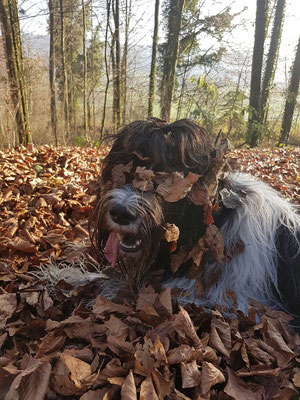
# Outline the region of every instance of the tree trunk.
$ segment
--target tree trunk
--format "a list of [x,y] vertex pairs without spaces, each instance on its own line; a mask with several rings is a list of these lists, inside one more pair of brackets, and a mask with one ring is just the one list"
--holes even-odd
[[65,56],[65,42],[64,15],[63,0],[60,0],[60,29],[61,39],[60,43],[61,61],[63,81],[63,106],[64,122],[64,126],[65,136],[69,141],[70,135],[70,129],[69,110],[68,87],[68,79],[66,67]]
[[122,109],[122,121],[124,122],[126,119],[127,94],[127,67],[128,53],[129,31],[129,27],[131,16],[132,4],[132,0],[126,0],[125,3],[125,33],[124,48],[122,60],[121,71],[122,80],[121,81],[121,87]]
[[48,6],[49,8],[49,23],[50,43],[49,66],[49,73],[50,91],[51,123],[52,131],[55,141],[55,145],[58,146],[57,122],[56,107],[56,94],[54,76],[55,78],[55,22],[54,5],[53,0],[49,0]]
[[177,58],[180,41],[179,38],[181,27],[183,9],[185,0],[170,0],[169,4],[168,27],[168,35],[167,42],[164,54],[163,73],[161,89],[161,118],[168,121],[170,120],[171,108],[171,104],[175,79],[175,75],[177,62]]
[[86,42],[86,18],[85,5],[84,0],[81,1],[82,7],[82,21],[83,29],[82,33],[83,53],[83,122],[85,134],[86,138],[88,138],[88,133],[87,112],[87,63]]
[[109,24],[110,14],[111,0],[107,0],[107,5],[106,3],[107,11],[107,18],[106,25],[105,38],[104,59],[106,78],[106,83],[104,99],[103,109],[101,125],[100,138],[102,139],[104,131],[106,114],[107,102],[108,92],[110,81],[110,74],[107,55],[108,36]]
[[27,145],[30,141],[30,130],[25,82],[23,60],[23,53],[19,21],[17,2],[16,0],[0,0],[0,19],[3,38],[6,63],[12,103],[15,109],[16,115],[16,120],[19,140],[19,144]]
[[250,93],[248,126],[246,136],[246,143],[252,147],[257,146],[260,137],[261,129],[260,98],[261,88],[261,82],[263,59],[264,45],[266,30],[267,5],[268,1],[266,0],[257,0],[257,4],[255,28],[255,34],[253,54],[252,65],[251,80]]
[[267,58],[264,74],[261,93],[261,111],[262,121],[264,125],[267,119],[269,97],[270,95],[270,91],[273,85],[274,77],[276,69],[280,44],[282,29],[284,18],[284,12],[286,4],[286,0],[278,0],[277,2],[272,33],[271,38],[270,46]]
[[296,103],[296,101],[299,89],[300,71],[300,36],[299,38],[294,63],[292,67],[291,74],[285,106],[280,135],[280,139],[279,143],[286,144],[288,143],[290,131],[292,123],[293,115]]
[[152,116],[153,114],[154,93],[155,93],[156,71],[157,48],[158,40],[159,15],[159,12],[160,0],[156,0],[155,3],[155,8],[154,27],[153,36],[152,49],[152,53],[151,66],[149,80],[149,85],[148,108],[148,117]]
[[114,75],[114,92],[113,105],[115,117],[115,125],[119,128],[121,124],[121,65],[121,59],[120,36],[120,19],[119,4],[119,0],[114,0],[113,5],[114,5],[113,10],[114,23],[115,27],[114,35],[113,42],[114,40],[115,60],[114,58],[115,64],[113,69]]

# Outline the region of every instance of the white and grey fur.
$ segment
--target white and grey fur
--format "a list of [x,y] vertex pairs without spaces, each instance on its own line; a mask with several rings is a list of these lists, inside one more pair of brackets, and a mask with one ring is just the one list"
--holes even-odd
[[300,252],[300,244],[296,236],[300,226],[300,217],[297,213],[297,208],[280,196],[276,191],[266,184],[244,173],[233,173],[229,178],[232,184],[232,188],[227,198],[227,204],[237,203],[237,194],[239,199],[238,204],[232,211],[230,217],[220,228],[226,248],[229,252],[235,248],[236,243],[240,241],[245,245],[244,251],[239,254],[235,254],[230,262],[224,261],[221,266],[211,261],[205,268],[205,275],[213,274],[216,268],[221,271],[218,283],[212,286],[203,298],[196,298],[194,292],[194,281],[183,278],[171,279],[165,284],[172,288],[176,287],[189,291],[190,295],[182,297],[180,301],[184,303],[193,303],[210,308],[217,304],[227,306],[224,294],[227,290],[232,290],[236,294],[238,309],[246,313],[249,304],[247,299],[254,299],[272,308],[284,308],[284,304],[278,304],[278,297],[273,295],[274,291],[280,296],[277,279],[278,257],[279,257],[276,245],[276,239],[279,227],[284,226],[291,232],[290,237],[298,242],[298,247]]

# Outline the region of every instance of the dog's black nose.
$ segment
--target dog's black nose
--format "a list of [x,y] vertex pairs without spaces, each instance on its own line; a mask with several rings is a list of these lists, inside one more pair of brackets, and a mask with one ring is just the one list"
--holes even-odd
[[120,225],[128,225],[128,224],[136,219],[136,215],[124,206],[120,204],[115,204],[110,208],[109,212],[111,217],[114,222],[119,224]]

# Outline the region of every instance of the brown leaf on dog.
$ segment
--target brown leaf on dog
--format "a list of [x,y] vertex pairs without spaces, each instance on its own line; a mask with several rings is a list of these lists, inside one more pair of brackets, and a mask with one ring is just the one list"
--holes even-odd
[[191,388],[200,385],[201,379],[201,374],[199,370],[199,368],[196,361],[194,359],[192,362],[188,363],[180,363],[182,382],[182,388]]
[[188,247],[183,245],[183,246],[180,247],[178,252],[175,254],[171,254],[170,268],[174,274],[179,268],[187,259],[187,258],[189,251]]
[[154,189],[152,180],[153,179],[155,175],[153,171],[152,170],[148,170],[144,167],[137,167],[135,173],[135,177],[132,182],[132,185],[137,189],[144,191],[149,191]]
[[203,394],[206,395],[208,394],[212,386],[213,386],[219,383],[225,382],[225,378],[222,372],[211,363],[207,362],[204,361],[202,365],[201,382],[201,389]]
[[209,199],[208,192],[206,188],[199,183],[195,183],[190,191],[187,195],[187,196],[194,204],[198,206],[202,206],[208,204],[210,200]]
[[207,203],[209,204],[204,205],[204,224],[209,225],[214,223],[214,219],[212,214],[213,210],[211,203]]
[[137,392],[133,374],[132,371],[130,371],[125,380],[123,386],[122,384],[121,393],[121,400],[136,400],[137,398]]
[[200,175],[189,173],[186,178],[182,173],[176,172],[170,173],[157,173],[155,176],[154,181],[158,183],[159,182],[156,192],[163,197],[165,201],[170,202],[175,202],[180,200],[184,198],[191,189],[194,183],[199,179]]
[[200,238],[193,248],[189,253],[187,259],[193,258],[194,264],[198,267],[200,266],[203,255],[208,249],[206,245],[205,238],[203,237],[201,238]]
[[169,242],[175,242],[178,240],[180,233],[179,229],[175,224],[171,224],[167,223],[166,225],[166,229],[165,234],[164,236],[168,243]]
[[111,175],[112,182],[113,184],[113,188],[119,188],[125,185],[126,181],[126,179],[125,172],[129,173],[131,170],[133,162],[132,161],[127,164],[128,165],[119,164],[112,168]]
[[224,257],[224,240],[222,235],[218,228],[215,225],[211,224],[212,225],[208,225],[204,236],[204,240],[206,245],[209,249],[210,252],[217,262],[220,263],[223,261]]

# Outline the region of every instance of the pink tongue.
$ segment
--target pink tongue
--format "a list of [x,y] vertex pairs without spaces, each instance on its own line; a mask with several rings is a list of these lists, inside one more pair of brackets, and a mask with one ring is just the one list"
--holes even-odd
[[107,260],[111,265],[113,267],[116,265],[118,257],[119,249],[119,241],[116,233],[112,231],[109,235],[105,248],[104,253]]

